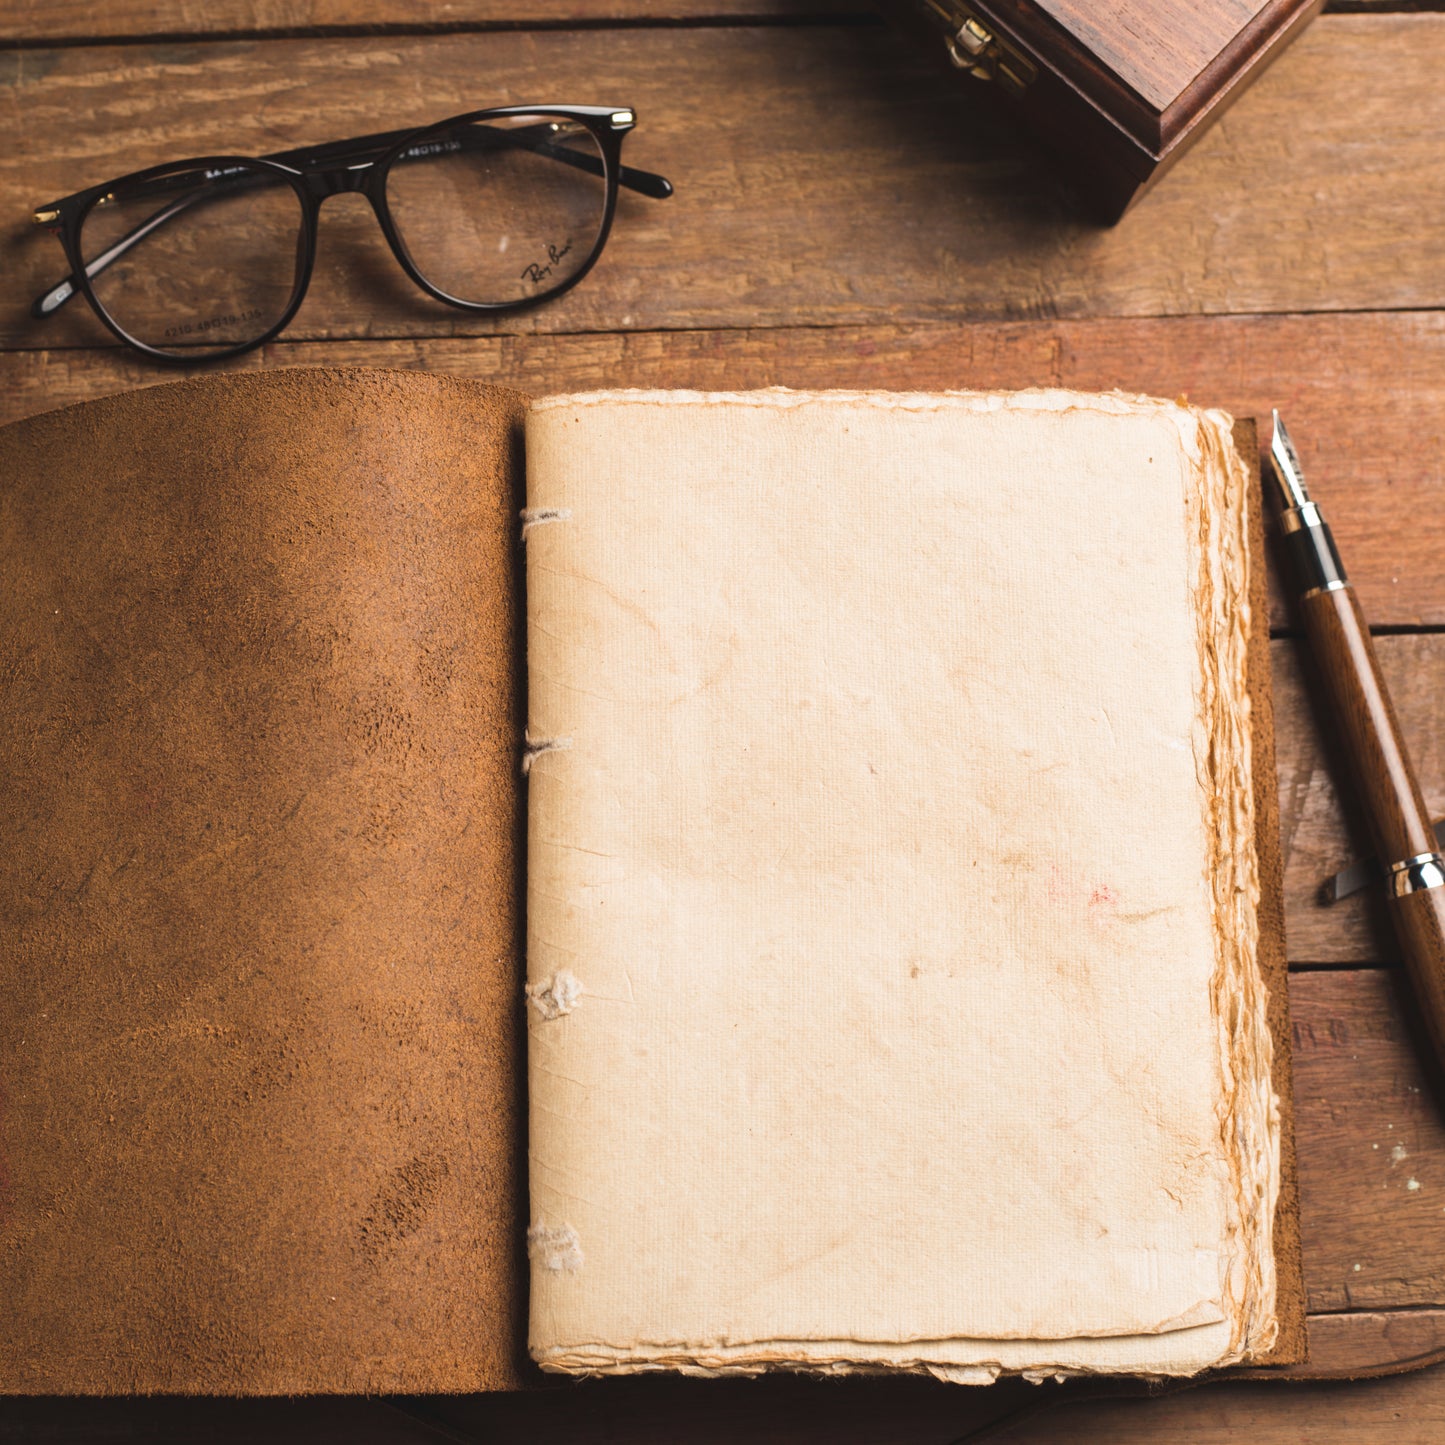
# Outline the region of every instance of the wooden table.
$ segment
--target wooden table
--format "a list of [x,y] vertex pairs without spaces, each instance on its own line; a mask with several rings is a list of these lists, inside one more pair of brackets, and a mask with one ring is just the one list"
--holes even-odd
[[[1445,12],[1357,0],[1322,18],[1145,203],[1111,232],[1092,228],[1042,159],[960,84],[950,86],[850,0],[458,0],[419,9],[395,0],[131,0],[9,0],[0,19],[9,120],[0,178],[7,283],[0,298],[0,421],[172,376],[117,351],[83,305],[36,324],[26,309],[63,271],[55,241],[28,224],[34,204],[129,169],[194,153],[264,151],[420,122],[491,103],[561,100],[630,104],[640,113],[628,158],[675,179],[678,194],[665,205],[624,196],[608,253],[581,287],[553,305],[492,324],[427,304],[400,276],[359,196],[329,202],[311,295],[284,340],[234,366],[357,363],[429,368],[543,391],[601,385],[1011,387],[1045,383],[1173,394],[1259,416],[1284,409],[1377,631],[1385,668],[1436,813],[1445,812],[1445,461],[1445,103]],[[451,1439],[903,1442],[1006,1441],[1445,1440],[1445,1373],[1429,1369],[1361,1383],[1209,1383],[1148,1401],[1085,1397],[1011,1382],[984,1392],[915,1381],[602,1382],[518,1397],[389,1401],[0,1403],[0,1440],[171,1438],[391,1441]],[[1314,901],[1319,880],[1364,849],[1342,813],[1306,693],[1289,615],[1277,602],[1273,619],[1306,1275],[1316,1371],[1407,1370],[1445,1354],[1445,1125],[1411,1047],[1392,942],[1378,910],[1361,897],[1327,910]]]

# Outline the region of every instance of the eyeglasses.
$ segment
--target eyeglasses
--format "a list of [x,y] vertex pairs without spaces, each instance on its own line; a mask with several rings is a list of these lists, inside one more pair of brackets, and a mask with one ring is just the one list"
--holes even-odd
[[37,208],[34,220],[59,236],[72,272],[33,303],[32,316],[49,316],[80,292],[119,339],[158,361],[186,363],[235,356],[274,338],[301,306],[314,264],[319,206],[330,195],[357,191],[367,197],[398,263],[421,289],[441,302],[472,312],[505,312],[534,304],[573,287],[595,263],[609,234],[619,185],[660,200],[673,193],[666,178],[620,164],[621,140],[636,122],[631,108],[535,105],[479,110],[415,130],[385,133],[255,158],[220,156],[156,165]]

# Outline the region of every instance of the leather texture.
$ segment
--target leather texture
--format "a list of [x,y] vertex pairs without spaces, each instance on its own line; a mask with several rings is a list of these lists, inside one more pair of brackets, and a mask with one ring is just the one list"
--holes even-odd
[[523,398],[509,391],[420,373],[286,370],[182,382],[68,408],[0,430],[0,676],[5,712],[0,748],[0,1390],[13,1393],[470,1391],[516,1384],[521,1303],[519,614],[515,514]]

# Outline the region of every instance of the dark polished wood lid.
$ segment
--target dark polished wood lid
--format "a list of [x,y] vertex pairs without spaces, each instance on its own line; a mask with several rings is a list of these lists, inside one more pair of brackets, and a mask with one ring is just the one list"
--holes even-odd
[[884,12],[906,26],[933,36],[940,63],[991,81],[998,98],[1044,141],[1072,161],[1069,172],[1099,220],[1116,221],[1251,82],[1320,9],[1322,0],[877,0]]
[[1169,108],[1201,72],[1229,47],[1267,6],[1266,0],[1216,0],[1210,4],[1185,7],[1172,0],[1116,0],[1109,4],[1087,3],[1083,0],[1036,0],[1036,5],[1145,102],[1162,112]]
[[1221,0],[1201,5],[1182,0],[1111,0],[1106,5],[1085,0],[983,0],[969,7],[1013,37],[1021,48],[1080,92],[1145,149],[1160,156],[1228,91],[1240,77],[1262,61],[1303,12],[1316,8],[1299,0]]

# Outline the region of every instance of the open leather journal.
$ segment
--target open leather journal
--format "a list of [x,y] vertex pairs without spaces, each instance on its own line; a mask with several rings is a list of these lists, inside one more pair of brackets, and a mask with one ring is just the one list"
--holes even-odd
[[1219,413],[1125,395],[615,392],[541,399],[425,373],[274,371],[178,383],[68,408],[0,429],[4,824],[0,863],[0,1387],[9,1392],[463,1391],[516,1387],[532,1367],[564,1372],[922,1371],[956,1382],[1097,1372],[1169,1375],[1303,1357],[1274,779],[1254,433]]

